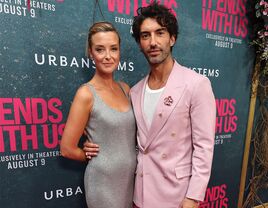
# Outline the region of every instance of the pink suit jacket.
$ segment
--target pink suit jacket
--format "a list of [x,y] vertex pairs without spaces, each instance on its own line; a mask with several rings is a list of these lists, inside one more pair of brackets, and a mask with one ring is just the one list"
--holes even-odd
[[[201,201],[204,199],[206,189],[210,176],[213,155],[216,113],[215,100],[211,87],[210,81],[205,77],[191,70],[180,65],[175,61],[173,68],[166,85],[157,105],[151,126],[148,128],[143,108],[144,92],[148,77],[146,77],[138,83],[131,89],[130,93],[137,124],[137,138],[139,151],[138,156],[138,163],[136,172],[134,196],[134,203],[141,208],[176,208],[180,207],[182,200],[186,197]],[[146,138],[146,145],[141,147],[140,140]]]

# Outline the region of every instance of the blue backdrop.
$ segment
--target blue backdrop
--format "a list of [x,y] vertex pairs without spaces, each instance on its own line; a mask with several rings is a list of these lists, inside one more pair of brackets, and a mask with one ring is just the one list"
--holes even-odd
[[[147,63],[131,35],[132,18],[137,7],[149,5],[150,0],[104,0],[100,1],[86,0],[75,1],[71,0],[45,0],[31,1],[30,9],[27,8],[27,0],[1,0],[0,5],[0,112],[0,185],[1,189],[0,200],[1,207],[8,208],[19,207],[23,208],[38,207],[85,207],[83,183],[83,173],[86,164],[68,160],[60,157],[59,144],[70,105],[77,88],[83,83],[88,81],[94,73],[94,66],[85,55],[86,42],[88,29],[93,22],[100,20],[106,20],[112,22],[119,31],[122,39],[120,64],[115,75],[117,80],[123,80],[132,86],[148,73]],[[253,65],[254,55],[248,43],[251,32],[250,18],[246,0],[203,0],[190,2],[185,0],[159,0],[159,4],[164,4],[172,10],[178,19],[180,30],[179,36],[173,51],[174,58],[181,64],[207,77],[211,80],[217,104],[217,118],[215,144],[215,151],[212,174],[205,200],[199,207],[236,207],[238,196],[244,143],[248,114],[250,91],[250,76]]]

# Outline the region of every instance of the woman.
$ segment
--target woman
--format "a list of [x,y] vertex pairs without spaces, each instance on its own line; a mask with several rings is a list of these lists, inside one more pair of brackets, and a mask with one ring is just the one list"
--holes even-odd
[[85,171],[84,180],[86,200],[89,208],[125,208],[132,207],[132,203],[134,174],[136,164],[135,141],[135,134],[136,128],[134,116],[128,96],[129,88],[124,82],[116,82],[113,78],[113,72],[117,69],[120,58],[120,38],[118,33],[114,27],[109,22],[97,22],[89,29],[88,40],[88,52],[96,67],[96,71],[94,76],[89,82],[81,86],[77,91],[72,104],[61,141],[61,152],[62,156],[72,159],[82,161],[86,161],[85,153],[78,146],[79,140],[85,129],[88,137],[92,142],[101,145],[101,150],[96,158],[89,162]]

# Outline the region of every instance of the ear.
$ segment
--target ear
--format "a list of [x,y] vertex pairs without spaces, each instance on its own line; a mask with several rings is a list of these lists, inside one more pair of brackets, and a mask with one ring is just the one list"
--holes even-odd
[[174,36],[171,36],[170,39],[170,45],[171,47],[174,46],[174,45],[176,41]]

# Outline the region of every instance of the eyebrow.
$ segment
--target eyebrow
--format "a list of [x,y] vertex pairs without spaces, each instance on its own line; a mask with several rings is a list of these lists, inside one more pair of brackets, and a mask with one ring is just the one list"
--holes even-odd
[[[106,47],[103,45],[93,45],[96,47]],[[116,47],[120,44],[114,44],[109,47]]]
[[[167,31],[167,28],[166,27],[162,27],[154,31],[155,32]],[[140,34],[149,33],[149,31],[148,31],[144,30],[146,31],[141,31]]]

